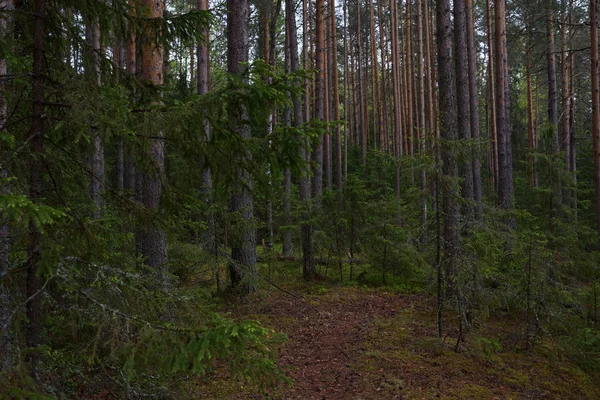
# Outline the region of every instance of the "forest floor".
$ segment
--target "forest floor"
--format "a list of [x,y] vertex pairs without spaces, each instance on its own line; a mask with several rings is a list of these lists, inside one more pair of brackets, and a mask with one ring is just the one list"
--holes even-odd
[[[597,378],[583,372],[549,343],[540,340],[534,352],[524,352],[520,339],[523,326],[509,316],[486,321],[486,327],[464,336],[466,340],[456,347],[457,327],[443,340],[438,340],[435,312],[435,298],[424,294],[396,294],[382,290],[321,285],[310,289],[296,298],[281,291],[259,292],[243,304],[228,307],[235,318],[256,320],[287,335],[288,340],[278,351],[278,364],[293,381],[290,385],[283,384],[262,394],[220,373],[190,381],[185,390],[192,398],[215,399],[391,399],[428,399],[432,398],[481,399],[539,399],[543,398],[570,399],[599,399],[600,393]],[[447,326],[457,325],[455,318],[448,317]]]

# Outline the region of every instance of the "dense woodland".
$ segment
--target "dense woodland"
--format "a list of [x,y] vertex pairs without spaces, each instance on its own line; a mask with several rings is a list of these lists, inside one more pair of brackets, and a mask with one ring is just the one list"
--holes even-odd
[[[300,318],[301,302],[335,290],[337,300],[324,307],[333,309],[357,296],[370,296],[364,307],[378,307],[410,301],[419,308],[438,354],[484,354],[490,366],[507,354],[542,365],[558,363],[583,382],[597,382],[600,366],[599,296],[600,286],[600,106],[597,0],[363,0],[255,0],[0,0],[0,393],[8,398],[225,398],[226,384],[210,396],[207,388],[185,389],[189,381],[244,382],[244,392],[271,398],[292,398],[281,391],[297,385],[276,354],[295,340],[282,324],[241,310],[278,295],[291,301],[288,318]],[[586,392],[572,379],[563,393],[513,390],[518,398],[597,398],[598,392]],[[404,385],[362,398],[394,398]],[[493,398],[485,393],[463,392],[449,397]],[[391,350],[375,358],[398,365]],[[391,341],[400,328],[390,322],[387,332]],[[336,345],[353,366],[355,354]]]

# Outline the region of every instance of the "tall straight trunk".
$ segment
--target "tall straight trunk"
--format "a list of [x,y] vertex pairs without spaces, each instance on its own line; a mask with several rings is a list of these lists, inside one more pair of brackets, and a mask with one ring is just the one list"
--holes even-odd
[[359,118],[360,120],[358,102],[356,77],[355,68],[356,68],[355,61],[355,50],[353,45],[355,40],[352,27],[350,25],[349,30],[350,63],[349,71],[351,84],[349,92],[351,95],[351,101],[352,115],[351,119],[353,128],[350,132],[350,145],[356,146],[359,142],[358,137],[359,133]]
[[[93,214],[93,218],[100,218],[104,213],[105,206],[104,197],[104,178],[105,170],[104,147],[103,140],[97,126],[91,126],[90,170],[91,172],[89,187],[90,195],[95,207]],[[86,29],[86,35],[91,34],[87,38],[91,51],[91,56],[90,75],[94,77],[97,85],[101,87],[101,70],[100,66],[101,48],[100,27],[96,18],[91,24],[89,29]]]
[[[150,141],[150,146],[145,156],[149,160],[148,167],[136,176],[142,181],[137,185],[140,189],[140,201],[147,211],[157,217],[161,214],[160,201],[162,194],[162,179],[165,173],[165,150],[162,130],[159,130]],[[169,282],[167,266],[168,257],[167,252],[167,240],[166,233],[151,222],[147,227],[142,228],[138,233],[138,239],[142,256],[146,264],[156,271],[160,284],[164,290],[169,289]],[[162,86],[164,81],[163,72],[163,49],[157,45],[155,41],[150,38],[160,33],[154,32],[147,32],[146,36],[141,42],[141,52],[142,78],[158,87]],[[165,6],[163,1],[143,0],[140,4],[139,10],[145,18],[158,19],[162,18]],[[155,98],[154,103],[158,104],[160,100]]]
[[[309,57],[310,53],[309,46],[309,40],[310,32],[312,32],[312,25],[310,31],[308,25],[310,19],[308,9],[308,0],[302,0],[302,17],[303,52],[302,50],[303,58],[303,68],[306,72],[311,68],[309,65]],[[304,116],[304,121],[310,121],[310,105],[311,103],[310,80],[307,76],[304,81],[304,106],[303,110]]]
[[556,61],[555,51],[554,17],[553,6],[554,0],[547,0],[547,63],[548,85],[548,106],[547,110],[548,114],[548,120],[552,127],[553,131],[552,153],[555,153],[559,151],[558,118],[557,103]]
[[599,75],[600,71],[599,67],[598,46],[598,27],[597,0],[590,0],[590,17],[591,65],[592,93],[592,131],[594,154],[594,162],[595,204],[597,231],[600,238],[600,98]]
[[[425,92],[425,71],[424,48],[424,36],[423,32],[424,22],[424,0],[420,0],[416,2],[417,10],[417,68],[418,98],[418,136],[419,152],[423,158],[426,152],[426,115]],[[427,183],[426,169],[422,168],[420,172],[421,194],[420,206],[421,214],[421,225],[424,232],[426,231],[427,223],[427,199],[426,195]],[[425,239],[425,233],[422,237]]]
[[[333,106],[332,104],[333,111],[332,115],[334,120],[337,121],[340,119],[339,104],[339,82],[338,69],[337,26],[337,21],[335,9],[335,0],[330,0],[329,3],[332,23],[331,24],[331,41],[332,45],[330,50],[332,55],[332,74],[331,78],[333,82],[332,88]],[[335,141],[336,167],[335,180],[339,198],[339,207],[341,210],[342,202],[342,153],[341,130],[340,125],[336,123],[335,130]]]
[[533,107],[532,83],[531,70],[531,45],[526,50],[526,71],[527,93],[527,130],[528,144],[527,173],[530,187],[535,189],[535,164],[534,157],[535,147],[534,128]]
[[362,45],[361,24],[361,2],[358,0],[356,3],[356,13],[357,17],[356,28],[357,57],[358,71],[358,87],[359,91],[358,95],[360,104],[359,111],[359,125],[360,123],[359,131],[361,148],[362,162],[363,166],[366,166],[367,154],[367,133],[368,127],[366,123],[366,116],[367,112],[366,101],[366,95],[364,89],[364,78]]
[[[197,47],[197,85],[198,95],[208,94],[210,82],[209,39],[209,31],[207,27],[203,27],[201,33],[201,40]],[[208,197],[212,187],[212,182],[210,166],[206,164],[205,157],[201,156],[200,162],[201,172],[201,185],[200,189],[203,196]],[[208,0],[198,0],[197,6],[199,11],[208,11],[209,7]],[[207,143],[210,139],[210,126],[205,123],[203,127],[203,140]]]
[[[133,77],[136,73],[137,69],[136,55],[137,57],[136,38],[134,30],[130,27],[126,41],[126,70],[129,75]],[[135,163],[130,149],[126,146],[125,150],[124,171],[124,188],[134,193],[136,188],[136,172]],[[130,11],[131,17],[134,17],[136,12],[135,5],[135,0],[129,0]]]
[[[449,143],[457,139],[455,98],[452,44],[452,29],[450,17],[451,11],[449,0],[436,0],[437,32],[439,99],[440,125],[441,138],[446,142],[442,144],[443,172],[449,179],[455,179],[458,174],[458,166],[451,147]],[[456,265],[456,260],[460,244],[458,226],[459,208],[457,202],[457,194],[451,185],[442,185],[443,194],[444,228],[444,243],[443,247],[444,253],[443,263],[444,271],[438,268],[438,334],[442,337],[443,327],[443,284],[442,277],[445,273],[447,286],[452,287]]]
[[474,155],[472,159],[473,177],[473,196],[475,203],[475,217],[480,220],[483,216],[482,193],[482,186],[480,152],[480,147],[479,143],[480,137],[479,115],[477,81],[477,65],[476,67],[477,58],[475,40],[475,33],[473,17],[473,4],[472,0],[465,0],[466,27],[468,60],[468,74],[469,102],[471,137],[475,142]]
[[[121,191],[124,189],[125,163],[125,141],[122,137],[118,139],[117,147],[117,151],[115,163],[115,186],[116,190]],[[113,50],[113,64],[115,71],[116,80],[119,81],[122,74],[126,67],[125,50],[124,42],[120,39],[114,41]]]
[[[464,1],[453,1],[454,13],[454,44],[455,52],[456,84],[457,126],[459,138],[465,141],[471,140],[469,88],[467,36],[467,31],[465,9]],[[473,191],[473,180],[472,159],[470,155],[470,149],[467,148],[466,154],[463,160],[459,164],[460,175],[463,179],[462,190],[462,196],[468,202],[465,204],[463,214],[470,220],[473,214],[473,210],[471,205],[474,198]]]
[[[303,275],[305,279],[311,279],[316,276],[316,271],[314,257],[313,232],[313,228],[310,222],[311,190],[310,189],[310,178],[307,173],[300,178],[299,185],[299,189],[300,199],[303,204],[304,209],[302,217],[301,230],[303,253]],[[290,60],[290,66],[291,72],[295,72],[299,70],[299,63],[297,47],[296,24],[293,1],[286,1],[286,33],[287,43],[289,47],[288,52]],[[297,96],[292,97],[293,111],[292,125],[298,127],[304,123],[304,118],[301,98]],[[300,151],[300,155],[302,159],[306,159],[304,146]]]
[[[316,49],[315,66],[316,70],[315,89],[314,114],[314,118],[320,121],[325,121],[325,73],[326,75],[325,66],[326,49],[325,40],[325,15],[324,17],[325,5],[324,0],[316,0]],[[323,184],[323,136],[320,136],[317,143],[314,146],[312,155],[314,164],[312,188],[313,195],[315,199],[315,206],[320,210]]]
[[[210,88],[210,33],[208,27],[204,26],[201,29],[201,39],[197,46],[196,54],[197,60],[197,90],[199,95],[203,95],[209,92]],[[212,193],[212,179],[211,166],[206,162],[206,158],[203,153],[199,158],[199,165],[201,174],[200,185],[200,195],[202,200],[209,209]],[[202,241],[206,250],[215,254],[217,250],[215,237],[216,221],[216,217],[213,212],[209,212],[206,216],[207,230]],[[202,139],[205,144],[209,142],[211,135],[209,121],[202,121]],[[209,5],[208,0],[197,0],[197,7],[199,11],[209,11]]]
[[406,5],[406,21],[405,52],[406,90],[406,107],[407,129],[405,137],[406,137],[407,155],[412,156],[414,155],[414,112],[415,108],[414,99],[414,78],[413,53],[412,44],[413,40],[412,27],[412,9],[411,4],[412,0],[407,0]]
[[[333,97],[332,98],[333,86],[332,77],[333,73],[332,64],[332,45],[330,33],[331,31],[331,17],[328,13],[328,9],[324,7],[325,31],[325,55],[324,60],[326,65],[325,70],[324,101],[325,109],[324,113],[326,122],[330,122],[332,119]],[[324,151],[323,163],[325,179],[325,187],[331,192],[333,185],[332,145],[331,129],[328,127],[324,136],[324,140],[323,153]]]
[[570,168],[572,183],[573,181],[572,201],[571,205],[574,211],[574,217],[576,221],[578,217],[577,182],[577,160],[575,134],[575,64],[575,54],[573,51],[573,39],[576,33],[575,31],[573,5],[573,0],[570,0],[569,24],[571,28],[570,34],[569,47],[571,51],[569,58],[570,66],[570,91],[569,95],[570,99],[570,103],[569,112],[570,116],[569,120],[570,124],[569,134],[570,148]]
[[378,56],[377,51],[375,29],[375,9],[373,0],[370,0],[370,29],[371,57],[373,82],[372,103],[373,111],[374,143],[379,142],[379,149],[383,151],[384,136],[382,107],[380,94],[379,75]]
[[[505,0],[495,0],[495,28],[496,60],[496,101],[497,105],[496,109],[497,113],[496,115],[498,135],[499,163],[499,174],[498,195],[501,208],[505,210],[512,210],[514,203],[514,194],[511,139],[510,123],[509,102],[508,65],[506,33],[506,17]],[[514,227],[514,221],[511,217],[508,222],[510,228]]]
[[382,113],[381,118],[382,123],[381,128],[382,131],[381,136],[383,141],[382,143],[382,150],[389,154],[390,153],[389,140],[389,123],[388,119],[389,115],[389,109],[387,99],[388,92],[386,84],[388,80],[387,71],[389,57],[388,42],[386,35],[385,22],[383,16],[383,12],[384,2],[378,2],[378,7],[379,37],[381,60],[381,83],[379,87],[379,96],[380,108]]
[[[562,105],[561,122],[561,149],[564,153],[564,159],[565,167],[567,172],[571,170],[570,165],[571,157],[570,124],[569,120],[570,116],[570,107],[569,103],[570,99],[569,86],[569,60],[567,48],[567,7],[566,0],[562,0],[561,23],[561,101]],[[569,206],[570,200],[569,201],[570,194],[568,188],[569,184],[567,181],[563,188],[562,197],[562,203]]]
[[[391,27],[392,63],[393,96],[394,100],[394,131],[392,136],[394,141],[394,155],[398,158],[402,156],[402,144],[403,140],[402,119],[401,88],[400,63],[399,51],[400,51],[398,40],[399,31],[398,26],[398,15],[397,4],[395,0],[390,0],[391,23]],[[395,186],[396,196],[400,197],[400,169],[398,164],[395,170]]]
[[[39,203],[44,194],[45,164],[44,158],[45,138],[45,127],[44,104],[45,90],[44,86],[45,60],[44,56],[45,48],[45,24],[46,4],[45,0],[34,0],[33,47],[32,106],[31,138],[30,143],[31,148],[30,155],[29,197],[32,202]],[[26,347],[35,348],[40,344],[41,336],[41,321],[42,317],[41,302],[41,278],[37,275],[42,253],[42,234],[34,222],[29,222],[28,260],[26,270],[26,298],[29,300],[26,305],[27,327],[25,337]],[[29,359],[35,368],[39,358],[36,352],[30,354]]]
[[[469,114],[469,77],[468,62],[467,39],[467,26],[465,12],[465,5],[463,1],[454,1],[454,43],[456,67],[456,101],[457,121],[458,137],[467,142],[471,137],[471,122]],[[463,160],[459,164],[460,175],[463,179],[462,190],[462,196],[467,202],[464,207],[464,215],[470,220],[474,212],[471,206],[473,199],[473,167],[469,149],[467,148],[466,154]]]
[[486,0],[486,16],[487,34],[488,56],[488,80],[490,119],[489,139],[490,141],[490,161],[491,173],[490,175],[494,191],[498,192],[499,172],[498,147],[498,132],[496,118],[496,100],[495,69],[494,64],[495,54],[493,37],[491,8],[490,5],[491,0]]
[[[11,349],[11,338],[10,334],[11,330],[9,309],[10,305],[8,289],[5,285],[6,278],[10,269],[9,258],[10,238],[8,225],[4,216],[0,212],[0,372],[9,370],[12,366]],[[9,30],[10,18],[9,12],[13,10],[13,4],[12,0],[0,0],[0,10],[4,11],[0,16],[0,36],[6,37]],[[0,131],[5,131],[8,120],[8,109],[7,98],[4,94],[7,90],[6,81],[2,80],[0,83]],[[0,62],[0,76],[5,76],[7,73],[7,60],[1,57]],[[0,165],[0,179],[4,179],[8,178],[7,165]],[[7,195],[9,190],[5,182],[0,187],[0,195]],[[3,150],[0,154],[3,161],[7,159]]]
[[352,128],[352,118],[350,118],[350,109],[351,105],[350,100],[351,91],[352,89],[349,84],[352,80],[349,75],[351,69],[348,64],[349,60],[348,49],[348,42],[347,7],[347,0],[344,0],[343,7],[343,36],[344,58],[344,75],[343,79],[344,81],[343,85],[344,97],[344,119],[346,123],[344,126],[344,144],[343,148],[344,154],[343,169],[344,179],[347,179],[348,165],[348,148],[349,142],[348,138]]
[[[243,169],[238,174],[238,180],[233,189],[231,199],[231,210],[235,213],[239,213],[241,220],[232,240],[232,252],[231,261],[229,266],[231,286],[239,290],[243,295],[255,291],[256,259],[256,243],[254,222],[254,200],[252,194],[253,182],[249,172]],[[241,77],[245,72],[249,49],[248,24],[249,5],[247,0],[227,0],[228,15],[227,20],[227,67],[229,73]],[[230,120],[234,122],[238,136],[242,141],[247,142],[251,136],[250,126],[245,123],[248,117],[248,113],[245,104],[230,105],[229,114]],[[252,156],[249,151],[239,155],[241,161],[242,156],[248,159]]]
[[[283,207],[285,226],[291,226],[293,222],[291,211],[291,187],[292,185],[291,172],[290,168],[285,168],[283,180]],[[291,51],[290,46],[291,41],[289,33],[288,18],[294,18],[295,20],[295,15],[293,5],[289,11],[288,0],[285,7],[286,16],[285,23],[285,33],[284,62],[284,72],[288,75],[292,73],[291,58]],[[283,233],[282,245],[283,249],[283,254],[286,258],[292,255],[293,245],[291,231],[287,228]],[[292,108],[287,104],[284,110],[284,126],[288,127],[292,127]],[[291,95],[288,91],[287,95],[289,100],[291,100]]]

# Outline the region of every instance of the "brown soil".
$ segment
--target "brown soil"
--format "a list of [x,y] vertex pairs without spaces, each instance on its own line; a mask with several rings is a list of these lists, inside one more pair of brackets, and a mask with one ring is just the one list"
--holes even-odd
[[288,341],[278,352],[278,364],[293,381],[292,385],[283,385],[267,394],[259,394],[224,376],[214,376],[195,382],[193,390],[195,398],[218,399],[299,399],[338,400],[459,398],[464,399],[578,398],[600,398],[600,390],[593,385],[588,376],[567,365],[556,364],[543,355],[529,355],[512,350],[504,351],[489,345],[494,340],[482,340],[472,337],[458,352],[454,351],[455,339],[449,337],[444,341],[437,340],[433,298],[423,295],[395,295],[390,293],[335,288],[323,290],[322,294],[295,298],[280,292],[261,298],[255,298],[231,311],[235,317],[259,320],[265,325],[287,334]]

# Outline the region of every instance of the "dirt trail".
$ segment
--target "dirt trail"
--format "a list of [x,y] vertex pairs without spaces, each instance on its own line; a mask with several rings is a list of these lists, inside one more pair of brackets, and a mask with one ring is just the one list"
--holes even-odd
[[392,318],[399,309],[416,300],[414,296],[400,296],[364,293],[337,293],[300,299],[281,297],[272,301],[257,312],[273,318],[274,327],[287,333],[289,340],[279,354],[279,364],[294,381],[294,385],[282,393],[282,397],[288,399],[335,399],[374,398],[366,392],[372,392],[374,388],[366,387],[356,367],[363,348],[363,342],[373,327],[373,320]]

